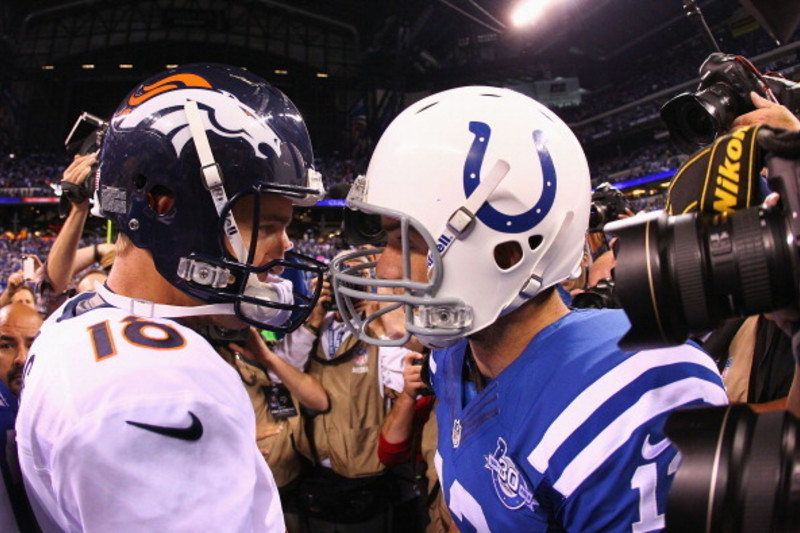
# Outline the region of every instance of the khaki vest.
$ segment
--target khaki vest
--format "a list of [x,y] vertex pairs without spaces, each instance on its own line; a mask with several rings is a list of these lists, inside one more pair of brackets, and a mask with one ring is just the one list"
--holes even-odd
[[257,441],[258,448],[270,450],[267,461],[275,479],[276,485],[280,488],[297,478],[301,469],[301,459],[293,445],[293,440],[296,440],[300,432],[300,408],[296,399],[292,395],[292,400],[299,415],[281,420],[276,420],[269,410],[265,393],[263,387],[273,384],[264,371],[236,358],[236,367],[242,377],[247,391],[254,409],[257,425],[266,424],[282,426],[282,430],[278,433]]
[[301,436],[298,440],[298,450],[312,461],[329,458],[333,472],[351,478],[374,476],[383,473],[385,468],[380,462],[377,455],[378,437],[385,414],[385,403],[381,395],[378,371],[378,347],[366,344],[349,335],[338,348],[331,361],[325,361],[321,346],[316,346],[315,356],[309,359],[307,373],[317,379],[327,392],[330,399],[330,411],[316,415],[301,426]]

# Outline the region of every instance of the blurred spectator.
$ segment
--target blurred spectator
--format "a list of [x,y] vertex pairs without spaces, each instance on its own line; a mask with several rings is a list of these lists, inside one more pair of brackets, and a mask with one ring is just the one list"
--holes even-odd
[[25,532],[38,531],[25,494],[17,460],[14,427],[17,413],[19,396],[22,383],[22,373],[29,349],[42,323],[40,315],[28,305],[13,303],[0,308],[0,452],[0,470],[3,480],[0,484],[0,529],[4,532]]
[[426,533],[437,533],[449,531],[455,527],[441,495],[441,489],[435,467],[435,458],[438,433],[435,412],[435,398],[422,377],[426,356],[416,352],[407,351],[404,358],[405,364],[403,372],[404,382],[403,391],[395,398],[393,405],[382,426],[379,441],[378,455],[382,463],[389,467],[412,461],[417,478],[422,485],[418,489],[423,496],[420,500],[421,506],[419,514],[428,517],[424,520]]
[[11,304],[20,303],[29,307],[36,310],[36,304],[35,299],[34,292],[32,288],[26,285],[21,285],[14,292],[11,297]]

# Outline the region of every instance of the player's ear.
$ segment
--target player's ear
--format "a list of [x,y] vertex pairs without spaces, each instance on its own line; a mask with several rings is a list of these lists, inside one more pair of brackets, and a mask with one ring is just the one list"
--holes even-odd
[[523,255],[522,249],[520,245],[517,241],[507,241],[496,246],[494,250],[494,260],[501,269],[506,270],[517,264],[522,259]]
[[147,195],[149,206],[159,215],[163,215],[171,210],[175,202],[175,197],[174,193],[165,187],[158,185],[150,190]]

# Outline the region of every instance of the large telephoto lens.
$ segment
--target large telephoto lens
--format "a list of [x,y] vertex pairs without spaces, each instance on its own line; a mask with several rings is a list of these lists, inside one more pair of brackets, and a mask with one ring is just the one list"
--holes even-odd
[[771,533],[796,532],[800,523],[800,421],[785,411],[776,411],[757,414],[744,404],[719,407],[680,409],[671,414],[665,426],[665,432],[681,453],[681,462],[669,494],[666,515],[666,530],[672,533],[716,532],[745,533]]
[[795,261],[792,255],[783,213],[779,209],[769,210],[755,207],[727,214],[699,217],[695,214],[669,216],[661,212],[614,222],[604,228],[607,234],[618,239],[615,245],[616,262],[614,276],[617,298],[631,321],[631,328],[619,343],[622,348],[634,350],[673,345],[684,342],[690,333],[701,334],[711,330],[723,320],[735,316],[745,316],[786,308],[796,300],[798,281],[794,279]]

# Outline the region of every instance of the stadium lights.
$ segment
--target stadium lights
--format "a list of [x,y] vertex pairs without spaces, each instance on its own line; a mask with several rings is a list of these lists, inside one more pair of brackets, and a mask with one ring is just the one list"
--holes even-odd
[[327,73],[319,72],[317,74],[316,72],[316,77],[319,78],[328,78],[329,76]]
[[94,69],[96,65],[92,64],[82,64],[81,67],[83,69],[89,70],[90,69]]
[[167,69],[173,69],[178,67],[180,65],[176,64],[166,64],[165,67]]
[[279,75],[286,75],[288,74],[288,70],[280,69],[275,69],[274,72],[274,74]]
[[554,0],[522,0],[516,7],[512,13],[511,17],[512,23],[515,27],[520,27],[530,25],[537,21],[542,12]]
[[130,64],[120,64],[117,66],[121,69],[132,69],[134,65]]
[[40,68],[43,70],[53,70],[55,69],[54,65],[44,65]]

